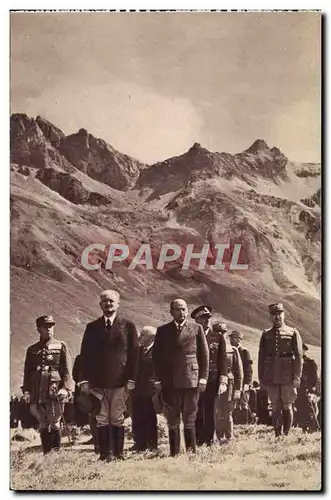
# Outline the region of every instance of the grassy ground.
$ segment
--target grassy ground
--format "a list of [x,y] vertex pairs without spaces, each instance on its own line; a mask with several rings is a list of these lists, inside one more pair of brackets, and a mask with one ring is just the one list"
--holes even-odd
[[[63,439],[64,446],[58,453],[54,452],[44,457],[40,450],[38,436],[32,431],[24,431],[22,438],[30,441],[12,441],[11,461],[11,487],[15,490],[111,490],[116,491],[145,490],[205,490],[301,490],[318,491],[321,487],[321,434],[303,435],[301,430],[293,429],[291,435],[276,441],[271,428],[263,426],[236,426],[236,437],[231,443],[200,448],[195,456],[186,455],[184,451],[178,458],[168,458],[168,445],[163,431],[160,442],[161,457],[153,458],[149,453],[137,454],[126,451],[126,461],[117,463],[99,463],[91,446],[83,445],[86,436],[79,437],[72,449],[66,446],[66,438]],[[127,448],[132,443],[127,442]]]

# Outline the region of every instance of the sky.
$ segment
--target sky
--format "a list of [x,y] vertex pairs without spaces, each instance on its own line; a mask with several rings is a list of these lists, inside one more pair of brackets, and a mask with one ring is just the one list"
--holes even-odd
[[212,151],[236,153],[248,148],[257,138],[264,139],[270,147],[277,146],[293,161],[319,162],[321,154],[321,55],[320,14],[312,12],[186,13],[55,13],[32,13],[11,13],[11,113],[20,112],[32,117],[42,116],[70,135],[83,127],[95,136],[103,139],[120,151],[147,163],[151,163],[184,153],[196,142]]

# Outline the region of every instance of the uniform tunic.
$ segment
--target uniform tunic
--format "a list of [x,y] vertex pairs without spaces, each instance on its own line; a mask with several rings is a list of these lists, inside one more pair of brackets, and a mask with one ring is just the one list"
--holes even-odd
[[71,374],[71,360],[68,348],[65,342],[52,338],[45,342],[41,340],[27,348],[24,371],[23,392],[30,392],[30,408],[31,412],[38,420],[41,428],[46,428],[49,426],[56,429],[59,428],[61,415],[64,405],[60,405],[55,396],[59,389],[64,388],[70,391],[74,390],[74,386]]
[[296,391],[293,387],[293,380],[301,377],[303,361],[302,352],[302,341],[299,332],[293,328],[285,325],[281,328],[273,327],[263,332],[260,341],[258,361],[258,368],[260,383],[267,388],[269,398],[274,407],[281,401],[284,405],[289,405],[293,403],[296,397]]
[[[219,379],[222,374],[225,378],[223,379],[227,381],[226,357],[225,348],[219,350],[219,343],[225,343],[223,335],[210,329],[205,333],[209,351],[209,372],[206,390],[199,395],[198,412],[195,426],[196,428],[197,444],[201,445],[205,443],[210,444],[213,440],[215,428],[215,402],[217,395],[219,383]],[[221,351],[223,355],[219,355]]]
[[227,338],[224,345],[220,344],[219,347],[220,354],[225,345],[226,359],[226,368],[227,376],[220,375],[220,383],[224,382],[227,378],[227,389],[224,393],[220,394],[217,398],[215,407],[216,411],[216,434],[219,439],[223,437],[231,438],[233,434],[233,421],[232,414],[234,406],[234,391],[242,391],[243,375],[243,370],[241,358],[237,348],[231,345]]

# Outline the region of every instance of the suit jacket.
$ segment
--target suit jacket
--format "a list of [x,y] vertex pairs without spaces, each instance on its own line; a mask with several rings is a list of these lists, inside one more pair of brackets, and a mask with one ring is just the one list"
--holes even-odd
[[27,391],[30,392],[30,399],[32,403],[47,402],[50,398],[49,389],[51,384],[55,383],[59,389],[63,387],[71,391],[75,388],[71,375],[71,357],[67,346],[65,342],[58,340],[54,338],[50,338],[46,343],[40,341],[28,347],[26,354],[24,370],[23,392]]
[[122,387],[126,384],[128,380],[136,380],[137,374],[139,350],[138,337],[135,325],[130,321],[116,316],[113,325],[109,331],[106,330],[103,316],[87,325],[83,338],[81,348],[80,371],[79,375],[80,381],[87,380],[94,388],[111,388]]
[[154,368],[152,356],[152,351],[153,347],[150,347],[146,352],[144,347],[140,345],[139,356],[139,360],[138,371],[135,389],[131,392],[133,397],[152,397],[155,392],[154,382],[155,382]]
[[302,345],[301,337],[297,330],[291,327],[285,325],[280,329],[273,328],[263,331],[260,341],[258,363],[259,378],[262,385],[291,385],[294,378],[300,378],[302,373],[303,360]]
[[180,334],[178,334],[175,322],[173,321],[158,328],[156,334],[153,349],[153,359],[156,378],[161,382],[163,388],[171,389],[172,388],[184,389],[189,388],[196,388],[200,378],[207,379],[209,370],[209,350],[205,335],[202,326],[195,323],[186,322]]

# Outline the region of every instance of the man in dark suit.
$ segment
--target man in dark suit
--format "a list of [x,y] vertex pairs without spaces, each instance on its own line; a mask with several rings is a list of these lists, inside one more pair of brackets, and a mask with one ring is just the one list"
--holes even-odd
[[153,404],[153,397],[155,393],[154,379],[154,369],[152,357],[152,350],[156,332],[156,328],[152,326],[145,326],[140,333],[140,346],[139,365],[136,386],[132,393],[132,427],[134,431],[135,445],[135,449],[139,452],[147,450],[157,450],[158,437],[157,432],[157,416]]
[[113,455],[115,459],[123,459],[124,437],[124,415],[128,393],[134,389],[137,372],[139,353],[138,335],[135,325],[130,321],[119,317],[117,313],[119,307],[120,299],[118,292],[111,290],[106,290],[100,294],[100,306],[104,315],[87,325],[81,345],[81,375],[80,388],[83,393],[87,394],[91,393],[101,401],[101,410],[96,416],[100,454],[99,460],[108,460],[110,456],[110,432],[113,440]]
[[209,351],[204,332],[200,324],[187,322],[188,308],[186,302],[181,299],[171,301],[170,310],[173,320],[157,329],[153,350],[153,357],[156,380],[156,389],[162,390],[163,404],[163,412],[168,422],[170,451],[171,456],[176,456],[180,450],[180,423],[181,415],[183,420],[186,451],[196,452],[195,422],[197,413],[199,392],[203,392],[206,388],[209,366]]

